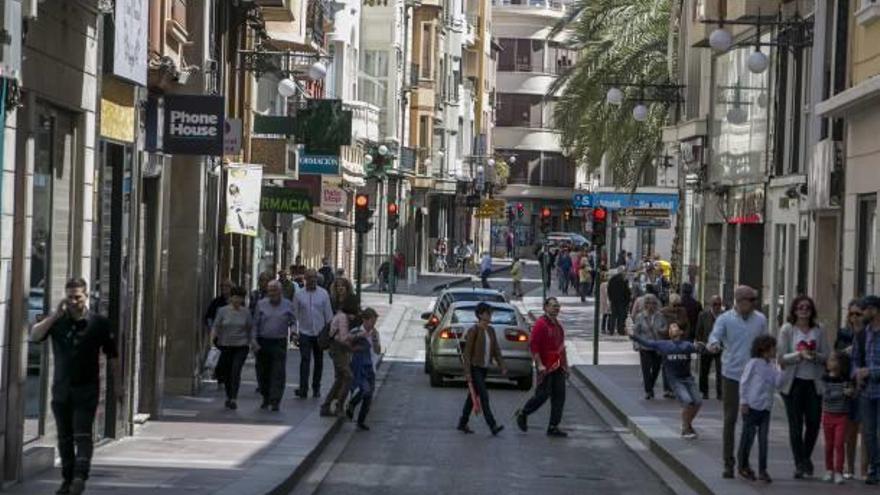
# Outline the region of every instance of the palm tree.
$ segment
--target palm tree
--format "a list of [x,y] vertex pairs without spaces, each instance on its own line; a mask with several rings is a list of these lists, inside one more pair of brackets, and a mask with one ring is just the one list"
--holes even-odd
[[621,86],[626,96],[625,104],[617,106],[605,103],[610,82],[626,84],[653,84],[667,82],[672,72],[668,57],[670,12],[671,4],[676,0],[579,0],[571,14],[553,30],[551,36],[568,34],[568,40],[579,52],[578,59],[572,68],[556,81],[549,94],[560,95],[555,109],[556,125],[562,134],[562,145],[579,165],[584,165],[591,171],[599,167],[604,156],[611,168],[616,186],[635,189],[647,169],[654,166],[661,146],[661,130],[667,118],[668,104],[661,103],[649,104],[649,117],[640,123],[633,118],[631,109],[641,95],[637,88]]

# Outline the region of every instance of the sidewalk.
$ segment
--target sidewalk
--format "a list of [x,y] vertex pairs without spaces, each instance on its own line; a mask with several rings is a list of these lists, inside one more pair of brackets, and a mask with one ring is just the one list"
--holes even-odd
[[[811,480],[794,480],[792,458],[788,441],[788,429],[784,408],[779,399],[774,406],[770,428],[769,473],[774,480],[771,485],[756,484],[740,480],[726,480],[722,478],[722,403],[714,398],[705,401],[695,423],[695,428],[700,436],[697,440],[684,440],[680,438],[680,408],[677,401],[663,398],[658,392],[658,399],[650,401],[644,400],[640,368],[634,365],[601,365],[596,367],[580,365],[574,367],[574,374],[583,380],[603,402],[634,434],[639,440],[699,493],[734,494],[764,493],[783,494],[800,494],[806,490],[831,494],[863,493],[876,490],[860,481],[849,481],[839,486],[820,481],[824,472],[824,446],[821,433],[812,457],[816,469],[815,478]],[[757,444],[752,451],[752,467],[757,470]],[[739,441],[739,420],[737,434],[737,446]]]
[[[165,399],[161,416],[138,427],[135,434],[96,448],[87,493],[120,494],[213,494],[224,495],[286,493],[307,470],[342,424],[340,419],[320,417],[318,409],[322,399],[309,398],[305,400],[295,398],[294,392],[298,386],[299,352],[295,348],[287,353],[287,386],[279,413],[259,409],[260,398],[255,392],[256,385],[252,358],[245,364],[237,411],[224,410],[225,393],[212,382],[204,384],[202,393],[196,396],[172,396]],[[24,495],[52,494],[60,484],[60,472],[58,467],[42,472],[23,483],[9,487],[8,493]],[[404,306],[392,308],[375,295],[366,295],[364,303],[380,312],[380,332],[387,343],[392,337],[404,311]],[[325,355],[321,392],[327,394],[333,379],[332,361]]]

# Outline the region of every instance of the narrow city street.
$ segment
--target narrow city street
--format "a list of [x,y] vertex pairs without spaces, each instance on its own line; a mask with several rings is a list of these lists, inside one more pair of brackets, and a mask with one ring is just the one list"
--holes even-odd
[[544,434],[549,412],[549,404],[529,419],[530,431],[522,434],[516,427],[512,414],[531,395],[505,383],[493,383],[490,387],[492,410],[506,429],[493,439],[481,416],[470,419],[475,435],[464,435],[455,429],[466,394],[464,381],[452,382],[441,388],[431,388],[423,371],[424,329],[417,313],[430,304],[429,297],[405,297],[400,300],[409,307],[409,319],[389,346],[382,365],[387,370],[369,419],[371,432],[351,432],[348,442],[329,470],[321,475],[313,473],[294,494],[315,490],[320,494],[341,494],[542,493],[546,494],[601,493],[669,493],[660,479],[622,442],[613,428],[606,424],[572,386],[568,387],[563,427],[572,435],[567,439],[551,439]]

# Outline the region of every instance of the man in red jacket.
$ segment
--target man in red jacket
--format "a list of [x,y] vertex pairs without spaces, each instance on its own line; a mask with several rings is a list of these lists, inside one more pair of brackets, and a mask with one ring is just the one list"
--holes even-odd
[[558,425],[561,421],[565,399],[566,381],[568,366],[565,348],[565,337],[563,328],[557,318],[560,311],[560,305],[555,296],[545,299],[544,306],[545,315],[536,321],[532,329],[530,349],[538,371],[538,383],[534,395],[516,415],[517,425],[524,432],[528,430],[527,417],[541,407],[549,398],[551,402],[551,412],[547,435],[553,437],[567,437],[567,433],[559,429]]

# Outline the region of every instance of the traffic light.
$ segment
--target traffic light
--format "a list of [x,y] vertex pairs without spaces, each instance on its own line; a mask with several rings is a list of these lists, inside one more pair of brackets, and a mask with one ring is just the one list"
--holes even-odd
[[521,219],[524,215],[524,207],[523,203],[519,202],[521,203],[517,203],[516,207],[517,211],[517,217]]
[[387,208],[388,216],[388,229],[393,230],[397,229],[399,225],[399,209],[397,204],[390,201]]
[[370,231],[373,225],[370,220],[374,212],[369,207],[369,196],[364,194],[358,194],[355,198],[355,232],[359,234],[364,234]]
[[595,246],[600,247],[605,245],[607,225],[607,217],[608,213],[606,209],[601,207],[598,207],[593,210],[592,217],[592,242]]
[[543,234],[547,234],[551,228],[551,212],[549,207],[543,207],[540,214],[541,226],[541,230]]

